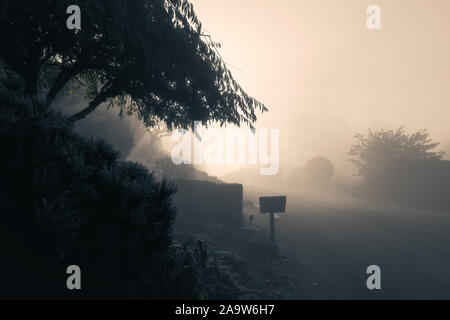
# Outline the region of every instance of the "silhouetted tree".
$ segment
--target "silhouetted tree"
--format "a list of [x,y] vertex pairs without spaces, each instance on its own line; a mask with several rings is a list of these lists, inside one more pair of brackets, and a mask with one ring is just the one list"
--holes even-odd
[[[84,297],[142,298],[149,297],[174,297],[172,273],[174,262],[170,255],[171,227],[176,216],[171,197],[176,188],[158,179],[142,165],[120,161],[120,154],[103,141],[80,136],[73,131],[73,122],[84,118],[104,102],[118,105],[123,113],[136,114],[147,127],[163,122],[169,128],[191,126],[193,120],[240,124],[256,122],[256,110],[266,111],[265,106],[245,93],[233,78],[209,36],[203,34],[191,4],[185,0],[76,0],[82,11],[82,30],[68,30],[66,9],[74,1],[64,0],[17,1],[0,0],[0,34],[2,41],[0,48],[0,146],[4,154],[0,162],[0,248],[6,261],[0,265],[0,273],[8,276],[2,284],[1,293],[23,297],[74,297],[64,286],[64,270],[69,264],[76,263],[83,267],[84,278],[90,286],[79,293]],[[86,107],[68,119],[49,107],[60,92],[79,86],[87,87],[89,100]]]
[[324,190],[330,186],[331,180],[333,175],[334,167],[332,163],[328,159],[318,156],[320,157],[315,157],[309,160],[305,166],[305,181],[307,186],[314,189],[320,190]]
[[82,11],[82,30],[70,31],[66,26],[66,8],[74,2],[67,0],[23,1],[4,1],[0,4],[2,8],[0,36],[2,40],[0,56],[10,67],[22,76],[25,84],[25,92],[29,95],[46,94],[49,104],[68,83],[79,84],[89,87],[92,98],[86,107],[71,117],[72,122],[82,119],[104,102],[117,103],[125,113],[135,113],[148,127],[162,120],[169,128],[191,126],[193,120],[206,122],[213,121],[237,124],[246,123],[251,125],[256,119],[255,110],[266,111],[265,106],[247,94],[234,79],[209,36],[204,34],[191,4],[185,0],[76,0]]
[[439,145],[439,143],[434,143],[429,137],[429,132],[426,130],[420,130],[411,134],[406,133],[403,126],[396,130],[386,130],[374,131],[369,129],[368,134],[355,133],[356,142],[352,146],[348,154],[354,157],[350,161],[354,163],[358,168],[360,175],[366,178],[380,176],[385,166],[395,160],[403,159],[406,160],[440,160],[444,156],[444,152],[437,152],[431,151]]
[[334,167],[332,163],[327,159],[323,157],[320,156],[311,158],[304,166],[294,168],[291,170],[287,179],[287,183],[293,187],[303,189],[320,191],[321,190],[326,190],[330,186],[331,180],[333,176]]

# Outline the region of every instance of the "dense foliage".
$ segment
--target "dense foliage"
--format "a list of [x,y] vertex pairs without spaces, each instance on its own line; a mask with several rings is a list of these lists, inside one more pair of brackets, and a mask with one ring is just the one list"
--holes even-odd
[[75,263],[82,268],[84,284],[88,284],[78,295],[88,298],[99,297],[125,298],[154,297],[164,293],[167,274],[161,271],[171,239],[170,229],[175,217],[175,211],[171,204],[172,186],[158,182],[148,170],[139,164],[119,161],[119,154],[104,142],[82,137],[73,132],[71,124],[62,116],[51,111],[46,104],[22,94],[20,82],[12,81],[2,73],[2,82],[0,86],[0,144],[3,152],[0,161],[0,238],[2,257],[2,293],[9,297],[70,297],[75,294],[66,289],[66,267]]
[[[60,0],[18,1],[0,0],[0,34],[2,41],[0,48],[0,145],[3,155],[0,161],[0,247],[2,254],[0,295],[9,298],[19,297],[58,298],[168,298],[187,297],[182,292],[194,292],[188,298],[198,298],[195,280],[184,284],[187,259],[176,259],[179,250],[174,249],[170,230],[176,216],[171,197],[175,189],[169,184],[158,179],[143,166],[135,163],[120,161],[120,154],[103,141],[79,136],[73,129],[73,122],[83,119],[104,102],[119,106],[122,114],[134,114],[148,127],[162,123],[170,129],[177,127],[189,128],[196,121],[253,125],[256,120],[256,111],[266,111],[265,106],[245,93],[232,76],[209,35],[205,35],[190,3],[185,0]],[[88,101],[71,118],[50,108],[57,96],[81,88],[77,93],[87,92]],[[66,285],[66,268],[70,265],[79,265],[82,271],[83,291],[68,291]],[[69,30],[66,25],[67,15],[66,10],[71,4],[81,7],[81,30]]]
[[358,168],[360,175],[366,178],[375,178],[384,175],[383,171],[387,165],[390,165],[392,161],[399,160],[441,160],[444,155],[444,152],[436,152],[432,151],[440,144],[431,141],[428,130],[421,130],[411,134],[405,132],[404,127],[394,130],[383,130],[377,131],[369,130],[367,134],[355,133],[356,142],[353,144],[349,153],[353,158],[351,160]]
[[[3,0],[0,4],[2,8],[0,19],[2,45],[0,51],[1,59],[24,78],[25,92],[29,95],[43,94],[50,103],[61,90],[69,85],[83,85],[89,88],[91,99],[86,107],[71,117],[73,121],[82,119],[104,102],[119,104],[123,112],[136,114],[149,127],[160,121],[170,127],[190,127],[194,121],[241,124],[246,123],[251,125],[256,119],[255,110],[266,111],[265,106],[247,94],[234,79],[217,50],[216,44],[204,33],[191,4],[185,0],[67,0],[13,1]],[[66,8],[74,3],[81,8],[82,23],[81,30],[69,30],[66,26]]]

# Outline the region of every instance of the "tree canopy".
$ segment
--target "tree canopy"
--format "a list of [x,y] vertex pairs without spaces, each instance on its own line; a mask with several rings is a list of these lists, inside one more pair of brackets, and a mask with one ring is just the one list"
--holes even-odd
[[[216,45],[203,31],[192,5],[186,0],[79,0],[75,1],[59,0],[22,1],[0,0],[2,9],[0,34],[3,41],[0,52],[1,60],[23,78],[26,95],[45,95],[49,104],[69,84],[77,84],[89,87],[91,93],[88,105],[70,118],[74,121],[82,119],[104,102],[117,103],[123,112],[137,115],[148,127],[162,121],[169,127],[190,127],[194,120],[206,123],[216,121],[222,125],[227,123],[252,125],[256,120],[256,112],[268,110],[263,104],[248,95],[235,80],[217,50]],[[74,3],[81,8],[82,25],[81,30],[69,30],[66,26],[67,15],[65,10]]]
[[421,130],[410,134],[406,132],[404,127],[401,127],[396,130],[382,130],[376,131],[369,129],[367,134],[356,133],[355,136],[356,141],[352,146],[348,154],[353,157],[351,160],[357,167],[361,176],[368,178],[378,175],[385,165],[391,161],[399,159],[410,160],[440,160],[444,157],[444,152],[432,152],[440,143],[435,143],[430,139],[428,130]]

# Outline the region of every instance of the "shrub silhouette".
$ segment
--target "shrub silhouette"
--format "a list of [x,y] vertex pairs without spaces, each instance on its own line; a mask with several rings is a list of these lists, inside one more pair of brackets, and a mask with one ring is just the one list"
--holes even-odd
[[332,163],[327,159],[323,157],[315,157],[310,159],[305,166],[305,178],[307,185],[315,189],[323,190],[329,187],[333,174],[334,168]]
[[401,127],[396,130],[382,130],[376,131],[369,129],[367,134],[355,133],[356,142],[352,146],[348,154],[354,158],[349,159],[358,169],[359,175],[369,180],[378,178],[385,171],[385,166],[396,160],[441,160],[446,153],[433,151],[439,144],[432,141],[427,130],[422,130],[412,133],[407,133],[404,127]]
[[330,184],[333,175],[334,167],[332,163],[327,159],[323,157],[318,156],[311,159],[302,167],[298,167],[292,170],[288,178],[287,183],[292,186],[309,190],[324,190],[328,188]]
[[[164,293],[167,274],[161,271],[167,263],[166,251],[171,241],[171,227],[175,218],[175,210],[170,199],[175,189],[163,181],[159,183],[146,168],[136,163],[119,161],[119,154],[103,141],[82,137],[72,131],[72,126],[64,117],[52,111],[43,103],[24,96],[19,84],[8,77],[0,85],[0,145],[3,155],[0,159],[0,245],[3,253],[1,266],[2,284],[0,294],[8,297],[71,298],[127,298],[156,297]],[[82,272],[82,290],[77,294],[66,289],[66,267],[73,264],[80,265]],[[148,279],[157,279],[146,287],[142,284],[149,283]]]

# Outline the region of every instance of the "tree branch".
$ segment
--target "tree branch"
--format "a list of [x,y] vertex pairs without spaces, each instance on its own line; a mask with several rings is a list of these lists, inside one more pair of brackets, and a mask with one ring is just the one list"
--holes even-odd
[[47,101],[48,105],[52,105],[51,104],[58,94],[71,79],[73,77],[78,73],[75,69],[63,69],[58,75],[47,94]]
[[[69,119],[71,122],[75,122],[83,119],[93,111],[102,103],[106,101],[109,98],[117,96],[119,93],[118,87],[120,86],[114,85],[116,86],[112,86],[105,90],[102,89],[100,93],[90,102],[88,106],[79,112],[70,117]],[[102,87],[105,88],[106,86]]]

